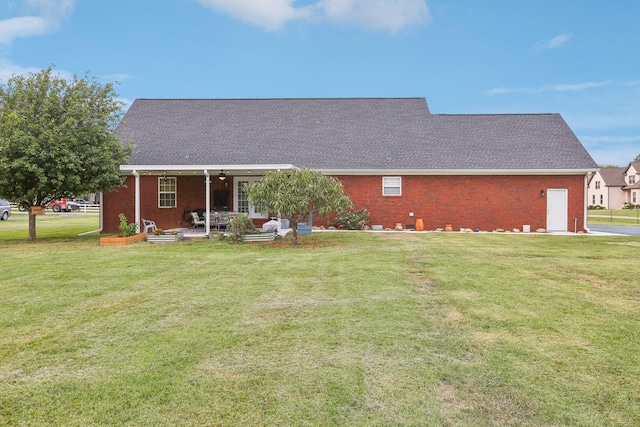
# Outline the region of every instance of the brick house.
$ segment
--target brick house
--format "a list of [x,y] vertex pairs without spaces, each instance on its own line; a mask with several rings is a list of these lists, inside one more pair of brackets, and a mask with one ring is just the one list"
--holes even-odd
[[248,213],[258,225],[265,220],[265,216],[247,203],[243,185],[257,181],[266,170],[308,167],[341,180],[355,207],[368,209],[371,223],[393,228],[396,223],[414,224],[416,219],[422,219],[426,230],[451,226],[487,230],[529,227],[563,231],[583,231],[586,225],[587,178],[598,167],[559,114],[508,114],[452,115],[430,114],[425,98],[367,98],[361,99],[139,99],[133,103],[116,130],[121,141],[132,141],[136,147],[128,165],[121,165],[121,171],[126,177],[124,186],[103,196],[103,232],[117,232],[118,214],[123,212],[129,219],[151,218],[163,229],[189,226],[189,211],[209,211],[225,209]]

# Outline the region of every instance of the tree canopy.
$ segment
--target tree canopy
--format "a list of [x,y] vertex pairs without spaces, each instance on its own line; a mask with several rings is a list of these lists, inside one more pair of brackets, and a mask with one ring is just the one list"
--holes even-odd
[[29,239],[35,240],[35,217],[30,207],[45,207],[52,201],[63,197],[108,191],[123,182],[118,166],[127,163],[132,147],[123,145],[112,133],[122,116],[123,102],[117,99],[112,83],[102,84],[87,76],[80,78],[75,75],[68,80],[53,72],[51,67],[36,73],[12,76],[7,83],[0,86],[0,192],[0,196],[29,209]]
[[291,223],[294,244],[297,244],[297,223],[308,221],[310,213],[326,218],[332,213],[338,213],[349,209],[352,205],[350,199],[344,194],[342,183],[335,178],[326,176],[319,172],[307,168],[303,169],[268,171],[261,180],[249,186],[246,190],[250,204],[257,206],[264,206],[269,212],[289,219]]

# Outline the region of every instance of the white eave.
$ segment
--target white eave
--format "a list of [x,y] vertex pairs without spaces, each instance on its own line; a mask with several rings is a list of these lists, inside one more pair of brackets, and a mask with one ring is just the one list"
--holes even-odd
[[[462,175],[515,175],[583,175],[596,172],[597,168],[591,169],[587,168],[579,169],[324,169],[320,168],[316,169],[326,175],[344,175],[351,176],[362,175],[366,176],[395,175],[417,176],[422,175],[434,176],[439,175],[447,176]],[[281,170],[300,169],[296,166],[291,164],[254,164],[250,165],[120,165],[121,172],[128,174],[134,173],[155,175],[170,174],[174,175],[185,174],[202,174],[206,171],[210,173],[221,171],[231,175],[250,175],[255,174],[260,175],[269,170]]]
[[594,172],[598,169],[588,169],[583,169],[363,169],[355,170],[333,169],[319,169],[324,175],[428,175],[432,176],[439,175],[447,176],[458,175],[583,175]]
[[299,169],[295,166],[290,164],[262,164],[258,165],[120,165],[120,171],[129,174],[133,173],[157,175],[158,174],[204,174],[206,170],[211,173],[216,173],[219,171],[223,171],[228,174],[236,175],[253,174],[257,173],[261,174],[266,171],[273,170],[280,170]]

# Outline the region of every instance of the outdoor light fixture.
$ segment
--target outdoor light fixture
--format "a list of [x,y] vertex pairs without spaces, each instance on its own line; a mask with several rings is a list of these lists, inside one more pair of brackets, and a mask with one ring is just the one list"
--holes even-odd
[[221,169],[221,171],[218,175],[219,180],[224,181],[226,179],[226,175]]
[[541,197],[544,197],[545,196],[545,192],[543,188],[540,192]]

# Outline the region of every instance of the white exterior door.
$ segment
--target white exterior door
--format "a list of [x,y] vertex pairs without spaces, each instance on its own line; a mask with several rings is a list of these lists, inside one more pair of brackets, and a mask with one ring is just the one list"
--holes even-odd
[[248,214],[252,218],[265,218],[267,217],[266,213],[261,212],[261,209],[249,204],[247,196],[244,190],[245,186],[249,185],[260,180],[262,177],[236,177],[234,180],[234,211]]
[[568,189],[547,189],[547,231],[567,231],[568,215]]

